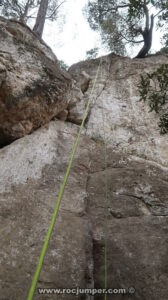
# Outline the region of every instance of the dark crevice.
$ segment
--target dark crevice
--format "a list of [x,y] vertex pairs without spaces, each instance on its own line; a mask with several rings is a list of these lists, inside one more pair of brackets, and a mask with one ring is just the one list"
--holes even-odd
[[0,129],[0,149],[2,149],[4,147],[9,145],[15,141],[15,139],[10,136],[7,134],[6,135],[2,129]]
[[37,130],[41,127],[43,126],[38,126],[36,129],[24,135],[16,137],[17,136],[13,137],[6,132],[1,128],[0,129],[0,149],[1,149],[11,144],[17,140],[21,139],[22,138],[27,135],[31,135],[33,132]]

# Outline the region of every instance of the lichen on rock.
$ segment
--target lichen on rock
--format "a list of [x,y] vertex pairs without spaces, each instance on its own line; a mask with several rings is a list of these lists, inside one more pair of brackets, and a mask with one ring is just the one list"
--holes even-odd
[[58,61],[56,57],[48,46],[44,42],[39,40],[36,36],[27,26],[15,21],[4,20],[1,16],[0,21],[0,83],[0,145],[1,147],[23,136],[32,132],[36,129],[45,124],[58,115],[62,111],[66,109],[69,101],[69,93],[71,89],[71,76],[65,71],[60,69]]

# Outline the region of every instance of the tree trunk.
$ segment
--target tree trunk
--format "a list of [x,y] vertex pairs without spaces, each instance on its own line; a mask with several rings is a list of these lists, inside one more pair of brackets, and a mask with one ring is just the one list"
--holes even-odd
[[150,29],[146,27],[144,31],[142,33],[144,40],[144,44],[142,48],[139,52],[137,56],[134,58],[144,58],[148,53],[151,47],[152,43],[152,35],[154,22],[154,18],[152,14],[151,19],[151,24]]
[[20,16],[20,20],[19,21],[26,24],[28,12],[30,7],[30,1],[28,0],[26,3],[25,8],[23,14]]
[[48,0],[41,0],[40,5],[37,16],[35,25],[34,26],[33,31],[41,38],[42,36],[45,22],[48,6]]

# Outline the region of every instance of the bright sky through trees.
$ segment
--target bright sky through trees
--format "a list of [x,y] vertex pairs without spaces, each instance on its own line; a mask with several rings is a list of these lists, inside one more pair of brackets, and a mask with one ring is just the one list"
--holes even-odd
[[[98,46],[100,46],[100,41],[99,34],[91,30],[85,18],[82,13],[83,8],[87,2],[87,0],[66,0],[62,7],[62,11],[65,12],[65,24],[62,24],[59,29],[59,22],[47,22],[45,28],[43,38],[52,49],[60,60],[64,60],[66,64],[70,65],[79,61],[85,59],[86,51]],[[152,51],[157,51],[161,48],[159,31],[154,30],[152,49]],[[136,45],[133,50],[130,50],[130,54],[134,56],[137,51]],[[101,49],[103,50],[99,54],[101,55],[110,52],[105,49]],[[61,23],[61,15],[59,19]]]
[[[66,2],[63,6],[62,11],[66,10],[65,24],[61,26],[63,28],[56,28],[59,27],[56,22],[51,23],[47,21],[44,33],[43,38],[50,46],[54,51],[58,58],[65,61],[69,65],[79,61],[85,59],[86,51],[91,49],[100,45],[100,41],[99,34],[91,30],[89,25],[83,15],[82,10],[84,6],[87,2],[87,0],[66,0]],[[103,50],[102,53],[106,53]],[[60,18],[61,22],[61,15]]]

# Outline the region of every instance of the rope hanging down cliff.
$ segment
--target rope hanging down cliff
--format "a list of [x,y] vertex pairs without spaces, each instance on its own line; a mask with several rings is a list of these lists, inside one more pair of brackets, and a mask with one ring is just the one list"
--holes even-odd
[[35,273],[29,293],[27,300],[33,300],[35,292],[39,278],[41,270],[42,269],[45,257],[51,237],[53,230],[58,214],[60,206],[63,196],[64,192],[68,179],[71,169],[74,158],[79,142],[80,138],[88,113],[92,99],[92,97],[95,87],[100,69],[101,63],[101,59],[100,59],[95,78],[90,95],[88,101],[83,117],[82,123],[81,123],[79,131],[73,148],[69,164],[60,190],[56,205],[50,225],[47,234],[42,250],[37,267]]
[[[104,154],[105,172],[105,245],[104,249],[105,249],[104,257],[104,261],[105,273],[104,271],[105,277],[105,288],[107,291],[108,285],[108,177],[107,156],[107,143],[105,131],[104,120],[104,106],[102,109],[103,131],[104,137]],[[104,300],[107,300],[107,295],[105,292],[105,296]]]

